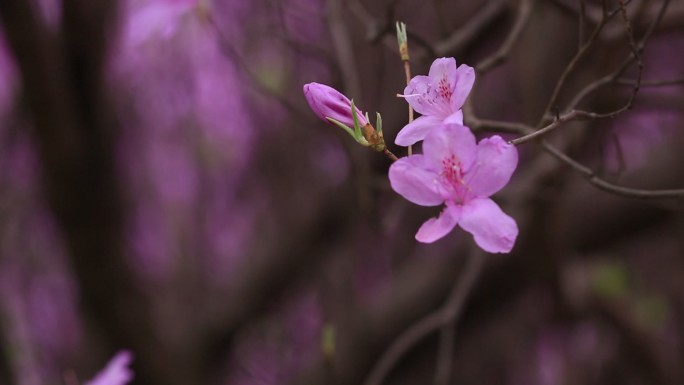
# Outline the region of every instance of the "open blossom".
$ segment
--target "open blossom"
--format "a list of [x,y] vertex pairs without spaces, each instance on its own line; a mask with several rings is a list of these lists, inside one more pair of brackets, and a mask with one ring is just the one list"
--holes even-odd
[[129,367],[132,360],[132,354],[128,351],[120,351],[109,361],[105,368],[98,373],[93,379],[85,383],[85,385],[124,385],[131,381],[133,377],[133,374]]
[[428,76],[415,76],[404,90],[404,97],[414,110],[423,115],[407,125],[399,132],[395,140],[396,145],[408,146],[424,139],[427,133],[433,128],[443,123],[463,123],[463,114],[461,109],[472,88],[475,78],[474,69],[466,65],[456,66],[455,58],[439,58],[434,61],[430,68]]
[[[332,118],[350,127],[354,127],[353,117],[351,111],[351,101],[345,96],[333,88],[322,84],[313,82],[304,85],[303,89],[307,102],[316,115],[327,123],[332,124],[327,118]],[[357,107],[356,114],[361,127],[365,126],[368,122],[366,118]]]
[[507,143],[499,135],[482,140],[478,145],[469,128],[457,123],[446,123],[433,128],[424,139],[423,148],[424,153],[399,159],[390,168],[389,177],[393,189],[411,202],[424,206],[437,206],[444,202],[445,206],[438,218],[433,218],[424,223],[416,234],[416,239],[421,242],[431,243],[445,236],[457,225],[473,235],[476,243],[485,251],[493,253],[509,253],[517,239],[518,230],[516,222],[502,211],[489,197],[506,185],[517,165],[518,155],[515,147]]

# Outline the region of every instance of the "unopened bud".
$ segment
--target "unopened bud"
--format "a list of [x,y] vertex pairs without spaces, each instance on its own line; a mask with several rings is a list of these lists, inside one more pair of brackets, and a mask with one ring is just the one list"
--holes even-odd
[[[328,124],[332,124],[328,118],[333,119],[347,126],[354,127],[354,120],[352,114],[351,100],[333,88],[316,82],[304,85],[303,89],[307,102],[316,115]],[[360,110],[356,109],[356,113],[359,124],[363,127],[368,124],[368,120]]]

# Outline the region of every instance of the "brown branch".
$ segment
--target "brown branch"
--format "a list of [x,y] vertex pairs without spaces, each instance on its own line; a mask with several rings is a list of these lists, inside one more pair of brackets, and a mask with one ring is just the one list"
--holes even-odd
[[524,136],[511,140],[510,143],[515,145],[519,145],[536,139],[542,136],[568,122],[578,120],[583,118],[588,120],[594,116],[592,114],[584,111],[573,110],[556,118],[551,124],[550,124],[538,130],[532,132]]
[[593,30],[586,43],[583,44],[573,58],[568,64],[558,80],[545,109],[541,115],[539,122],[537,126],[543,125],[546,120],[549,113],[554,107],[567,80],[579,63],[589,51],[596,41],[598,36],[608,20],[607,15],[607,8],[606,0],[602,0],[602,5],[603,3],[604,16]]
[[362,97],[362,91],[356,66],[354,48],[350,39],[348,30],[345,22],[343,18],[343,8],[341,0],[327,0],[327,17],[333,44],[342,74],[346,93],[357,98]]
[[398,157],[392,153],[389,149],[385,148],[383,151],[383,152],[389,159],[393,161],[397,161],[398,159]]
[[442,40],[434,44],[435,57],[451,56],[453,53],[462,51],[476,40],[488,27],[506,11],[506,1],[502,0],[494,0],[487,2],[479,12],[470,18],[467,23]]
[[585,38],[584,36],[585,32],[586,16],[586,0],[579,0],[580,5],[578,27],[578,42],[579,50],[583,46]]
[[[552,0],[550,1],[564,11],[575,14],[580,15],[584,13],[585,22],[587,20],[595,24],[600,22],[604,15],[602,7],[591,5],[586,6],[585,10],[583,12],[582,7],[584,0],[581,1],[579,7],[576,7],[563,0]],[[621,11],[618,8],[608,13],[608,17],[611,18]],[[623,3],[626,5],[630,4],[633,0],[627,0]],[[635,3],[640,3],[640,0],[636,0]]]
[[518,15],[514,24],[508,36],[499,49],[476,65],[476,72],[480,75],[484,74],[505,61],[514,46],[518,40],[529,20],[536,0],[521,0],[518,10]]
[[629,198],[646,199],[656,199],[669,198],[684,199],[684,189],[645,190],[629,188],[613,184],[597,176],[593,170],[576,161],[544,140],[542,140],[541,145],[547,152],[585,177],[589,182],[602,190]]
[[482,253],[472,252],[468,259],[462,279],[457,280],[447,301],[442,308],[428,315],[401,334],[385,352],[377,363],[364,383],[366,385],[381,385],[392,369],[404,355],[419,342],[432,333],[447,325],[455,323],[462,312],[465,302],[484,265],[485,257]]
[[[536,131],[511,141],[515,145],[522,144],[538,138],[554,130],[570,120],[612,118],[632,108],[635,99],[640,87],[643,67],[639,53],[662,18],[670,0],[666,0],[663,4],[659,13],[639,43],[635,42],[631,25],[625,7],[626,2],[620,1],[623,18],[625,23],[630,47],[630,55],[616,71],[589,84],[577,94],[570,104],[570,108],[575,108],[585,97],[598,89],[602,86],[616,81],[633,62],[637,62],[637,77],[631,84],[633,91],[625,104],[616,110],[604,113],[598,113],[579,110],[572,110],[562,115],[546,126]],[[558,93],[561,83],[565,81],[568,70],[574,67],[574,58],[566,69],[559,82],[547,108],[545,114],[547,114]],[[575,58],[581,55],[579,51]],[[590,38],[588,44],[594,40]],[[546,118],[542,115],[542,121]],[[587,47],[586,43],[583,48]]]
[[448,385],[452,369],[454,344],[455,332],[455,324],[452,322],[443,326],[440,333],[439,348],[437,358],[434,385]]
[[[641,81],[640,84],[641,87],[658,87],[676,85],[680,85],[684,84],[684,76],[683,78],[667,79],[659,80]],[[630,86],[634,86],[637,81],[636,79],[620,78],[615,82],[620,85]]]
[[[576,161],[543,139],[542,138],[539,142],[544,150],[582,175],[592,184],[602,190],[613,194],[630,198],[643,199],[684,199],[684,189],[673,189],[649,190],[629,188],[611,183],[601,178],[591,169]],[[526,134],[534,132],[532,127],[523,123],[514,123],[490,120],[479,119],[471,113],[467,111],[466,116],[466,120],[471,127],[475,130],[488,130],[513,133]]]

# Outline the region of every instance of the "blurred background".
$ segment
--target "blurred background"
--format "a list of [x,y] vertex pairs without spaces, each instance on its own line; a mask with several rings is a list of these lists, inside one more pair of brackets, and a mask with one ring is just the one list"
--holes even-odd
[[[0,13],[0,385],[78,384],[93,376],[118,349],[131,350],[136,384],[527,384],[684,384],[684,213],[681,193],[648,194],[640,190],[684,188],[684,2],[649,0],[615,0],[489,0],[485,1],[415,0],[1,0]],[[433,58],[450,56],[479,70],[464,121],[482,137],[498,133],[511,140],[524,131],[512,122],[536,127],[545,114],[551,119],[575,108],[603,114],[626,106],[634,94],[633,107],[613,117],[567,122],[544,138],[591,171],[583,173],[556,158],[534,141],[518,146],[522,158],[510,184],[493,197],[521,228],[516,246],[508,256],[479,253],[470,235],[458,229],[435,244],[418,244],[413,237],[420,224],[440,210],[412,205],[391,190],[386,174],[391,160],[357,145],[339,129],[317,120],[304,101],[302,85],[313,81],[331,85],[351,97],[363,111],[382,113],[385,136],[392,152],[405,157],[406,150],[393,145],[394,136],[407,122],[407,104],[395,95],[405,87],[404,68],[397,49],[394,22],[407,23],[412,74],[426,74]],[[583,45],[587,51],[576,62],[551,106],[546,107],[566,68]],[[414,328],[444,309],[455,311],[421,332]],[[574,100],[586,87],[607,76],[611,78],[575,105]],[[640,191],[605,191],[596,187],[598,179]],[[638,51],[643,68],[641,89],[634,95],[638,69],[632,51]]]

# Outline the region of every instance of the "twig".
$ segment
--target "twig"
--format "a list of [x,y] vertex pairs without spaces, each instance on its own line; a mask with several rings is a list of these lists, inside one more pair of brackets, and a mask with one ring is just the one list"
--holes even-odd
[[536,139],[542,136],[568,122],[583,119],[581,118],[588,120],[597,117],[596,114],[578,110],[573,110],[558,117],[550,124],[538,130],[532,132],[524,136],[511,140],[510,143],[516,145],[523,144]]
[[567,80],[578,64],[584,57],[593,45],[607,21],[607,8],[606,0],[602,0],[602,5],[603,3],[604,16],[597,25],[588,39],[580,48],[571,61],[570,61],[561,75],[557,83],[544,111],[541,116],[537,126],[541,126],[545,121],[549,113],[555,105],[562,90]]
[[586,0],[580,0],[579,2],[580,4],[578,34],[578,45],[580,50],[584,42],[584,33],[586,21]]
[[439,344],[439,349],[437,359],[434,384],[437,385],[448,385],[451,374],[452,368],[453,355],[455,332],[455,327],[454,323],[449,323],[443,326],[441,330]]
[[[585,19],[593,23],[599,23],[604,14],[602,9],[600,9],[596,6],[590,5],[586,7],[585,14]],[[579,8],[573,6],[566,1],[560,0],[551,0],[551,3],[553,3],[557,6],[564,11],[572,13],[578,14],[582,13],[581,4]],[[610,19],[619,12],[619,8],[608,13],[608,18]],[[633,0],[626,0],[624,5],[630,4]]]
[[377,363],[364,383],[366,385],[381,385],[384,380],[404,354],[419,342],[435,331],[448,324],[455,324],[463,309],[466,300],[475,282],[482,270],[485,260],[485,256],[478,252],[473,252],[468,259],[463,276],[454,286],[447,301],[442,308],[428,315],[401,334],[392,344]]
[[[641,81],[640,84],[641,87],[657,87],[664,86],[679,85],[684,84],[684,76],[683,78],[667,79],[661,80]],[[615,82],[620,85],[633,86],[637,81],[636,79],[620,78]]]
[[[435,57],[449,56],[453,53],[462,51],[467,46],[475,41],[477,37],[481,35],[484,30],[499,17],[503,14],[506,8],[506,1],[502,0],[494,0],[488,2],[479,12],[469,19],[467,23],[452,33],[443,40],[434,44]],[[419,56],[418,60],[423,59]]]
[[382,40],[382,44],[387,48],[389,52],[396,54],[394,39],[391,38],[388,34],[391,30],[391,23],[388,21],[382,22],[369,13],[360,0],[350,0],[347,4],[350,10],[356,17],[362,25],[366,26],[367,31],[366,32],[367,42],[376,43]]
[[[631,25],[626,12],[625,6],[626,2],[620,1],[623,18],[626,24],[626,28],[629,40],[630,50],[630,55],[616,71],[597,80],[589,84],[577,94],[570,104],[571,110],[555,120],[551,123],[537,131],[511,141],[511,143],[518,145],[538,138],[559,127],[564,123],[573,120],[607,118],[612,118],[625,111],[631,109],[641,84],[641,75],[643,71],[643,66],[639,53],[654,30],[656,25],[660,22],[670,0],[666,0],[661,8],[660,12],[639,43],[635,42]],[[637,62],[637,78],[629,85],[633,86],[633,90],[627,102],[621,107],[615,110],[604,113],[598,113],[579,110],[574,109],[584,98],[604,85],[616,81],[633,62]],[[575,59],[573,59],[559,81],[545,113],[546,115],[552,105],[562,84],[565,80],[565,76],[574,65]],[[542,122],[547,118],[542,115]],[[588,44],[593,40],[590,37]],[[581,51],[574,57],[577,58]],[[583,48],[587,47],[586,43]]]
[[[400,55],[404,65],[405,79],[407,87],[411,79],[410,58],[408,44],[406,25],[403,23],[397,22],[396,29],[397,27],[397,37]],[[414,117],[414,112],[412,107],[408,102],[408,122],[409,124],[413,121]],[[408,155],[411,156],[412,154],[412,147],[410,144],[408,147]]]
[[354,96],[359,97],[362,92],[356,67],[354,49],[350,40],[348,30],[343,18],[343,8],[341,0],[327,0],[328,22],[333,43],[339,63],[347,93]]
[[513,47],[518,40],[531,15],[535,0],[521,0],[518,11],[518,16],[508,36],[504,42],[496,52],[486,58],[476,65],[476,72],[480,75],[484,74],[503,62],[508,56]]
[[[582,175],[592,184],[602,190],[613,194],[630,198],[643,199],[663,199],[667,198],[684,199],[684,189],[673,189],[651,190],[629,188],[611,183],[601,178],[591,169],[583,165],[570,157],[543,139],[542,138],[539,142],[544,150]],[[490,120],[480,119],[466,109],[465,113],[468,124],[475,130],[488,130],[512,133],[527,134],[534,132],[532,127],[523,123],[516,123]]]
[[597,176],[593,170],[576,161],[544,140],[542,140],[541,145],[547,152],[582,175],[592,184],[605,191],[630,198],[645,199],[675,198],[684,199],[684,189],[647,190],[629,188],[613,184]]
[[393,161],[397,161],[398,160],[397,156],[392,153],[391,151],[386,148],[383,151],[383,152],[387,157]]

